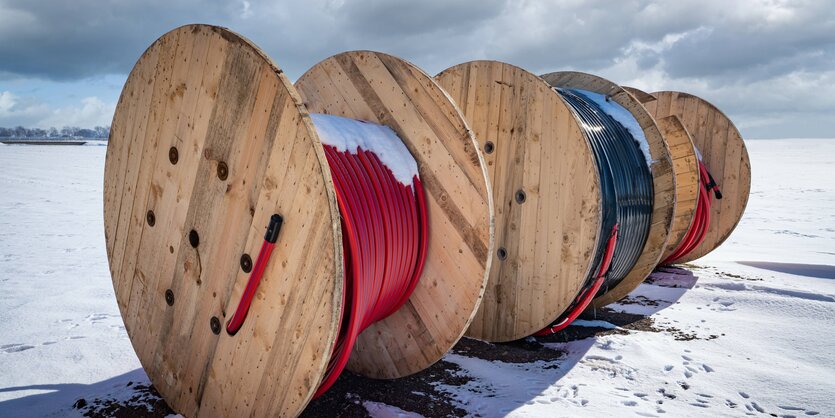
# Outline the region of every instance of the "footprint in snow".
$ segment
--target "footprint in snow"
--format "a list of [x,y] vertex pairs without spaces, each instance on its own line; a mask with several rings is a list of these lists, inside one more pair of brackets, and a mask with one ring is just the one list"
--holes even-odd
[[788,411],[797,412],[803,412],[805,415],[810,416],[814,416],[819,414],[819,412],[818,411],[810,410],[806,410],[805,408],[787,405],[778,405],[778,408]]
[[31,345],[21,344],[14,343],[16,344],[8,344],[0,346],[0,350],[1,350],[7,353],[13,353],[20,352],[34,348],[35,347]]

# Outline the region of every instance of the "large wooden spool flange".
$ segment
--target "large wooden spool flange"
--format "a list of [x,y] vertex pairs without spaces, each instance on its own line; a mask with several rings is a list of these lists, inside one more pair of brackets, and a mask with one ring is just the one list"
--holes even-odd
[[[677,115],[670,115],[665,117],[657,118],[656,122],[664,140],[667,144],[673,163],[673,173],[675,181],[675,213],[666,248],[660,260],[666,259],[676,248],[685,236],[691,225],[697,208],[699,194],[700,178],[698,162],[691,136]],[[632,87],[624,87],[648,109],[655,106],[655,96]]]
[[550,324],[565,310],[578,293],[590,270],[600,230],[600,185],[592,151],[569,107],[541,78],[518,67],[496,61],[474,61],[455,66],[441,72],[436,78],[458,104],[467,118],[485,155],[492,183],[496,209],[496,246],[500,254],[494,261],[483,302],[468,332],[469,336],[490,341],[509,341],[529,336]]
[[672,115],[677,115],[690,134],[694,144],[701,154],[705,164],[722,191],[723,199],[714,201],[711,207],[711,220],[707,235],[701,245],[678,262],[688,262],[706,255],[724,242],[736,227],[741,219],[748,201],[750,191],[751,171],[749,156],[741,135],[730,119],[720,110],[705,100],[690,94],[670,91],[651,93],[657,100],[646,105],[648,111],[657,118],[661,118]]
[[419,283],[410,299],[399,311],[369,327],[359,338],[348,366],[350,370],[375,378],[396,378],[420,371],[437,361],[459,340],[468,326],[482,297],[493,250],[493,209],[489,183],[483,157],[460,111],[433,79],[410,63],[386,54],[364,51],[340,54],[319,62],[295,83],[309,111],[369,121],[389,126],[395,131],[415,158],[427,195],[430,237],[426,265]]
[[[342,239],[334,191],[323,150],[292,84],[270,60],[250,42],[225,28],[200,25],[183,26],[162,36],[145,51],[129,75],[115,112],[105,165],[104,210],[107,251],[118,304],[132,344],[151,381],[173,409],[187,416],[251,416],[296,415],[304,408],[320,382],[336,335],[342,297]],[[278,241],[243,328],[233,337],[221,329],[239,300],[249,275],[241,269],[242,254],[257,256],[268,221],[273,212],[285,217]]]
[[586,90],[609,96],[633,115],[643,130],[650,148],[650,154],[653,161],[651,166],[654,194],[653,209],[649,234],[643,251],[633,268],[619,283],[594,299],[592,305],[598,308],[621,299],[637,287],[652,271],[657,265],[664,253],[674,216],[675,202],[675,185],[671,155],[660,131],[654,120],[643,106],[635,97],[618,85],[601,77],[579,72],[556,72],[540,76],[551,86]]

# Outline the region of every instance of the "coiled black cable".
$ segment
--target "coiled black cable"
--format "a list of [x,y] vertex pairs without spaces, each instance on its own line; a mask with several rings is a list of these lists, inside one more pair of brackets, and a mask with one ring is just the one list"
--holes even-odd
[[[632,269],[643,251],[649,232],[654,197],[652,176],[645,157],[637,141],[626,127],[604,111],[592,97],[592,93],[576,89],[554,88],[569,105],[580,123],[582,129],[592,148],[599,172],[601,183],[603,221],[601,227],[601,236],[605,238],[615,225],[620,229],[608,273],[597,295],[603,294],[618,284]],[[595,272],[602,261],[607,241],[601,237],[594,260],[594,268],[585,281],[583,291],[594,283]]]

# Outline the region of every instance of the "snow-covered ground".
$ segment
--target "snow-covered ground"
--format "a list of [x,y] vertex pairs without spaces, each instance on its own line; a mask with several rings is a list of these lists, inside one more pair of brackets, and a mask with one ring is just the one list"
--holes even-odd
[[[451,398],[455,406],[474,416],[565,416],[635,415],[649,416],[728,416],[770,414],[776,416],[835,416],[835,181],[835,140],[772,140],[747,142],[753,168],[753,187],[748,209],[739,227],[721,249],[683,269],[673,269],[657,273],[614,310],[649,316],[654,332],[643,331],[602,321],[586,320],[579,325],[604,330],[595,336],[546,346],[565,353],[550,360],[524,363],[487,360],[458,351],[445,357],[466,383],[455,385],[440,381],[433,386],[438,393]],[[0,146],[0,417],[53,416],[79,415],[72,405],[80,398],[106,398],[148,404],[126,385],[148,385],[121,323],[110,280],[104,247],[101,195],[105,147]],[[373,416],[399,416],[410,411],[365,399],[361,404]]]

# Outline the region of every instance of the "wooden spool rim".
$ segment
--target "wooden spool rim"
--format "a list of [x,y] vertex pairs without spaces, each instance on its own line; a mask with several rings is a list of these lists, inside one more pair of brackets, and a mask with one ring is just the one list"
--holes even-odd
[[[729,237],[741,220],[748,203],[751,180],[750,159],[742,136],[730,118],[720,109],[705,99],[689,93],[673,91],[658,91],[651,94],[658,98],[659,104],[662,100],[674,97],[678,100],[694,100],[698,106],[703,106],[707,115],[703,118],[713,125],[711,132],[704,132],[701,125],[704,121],[691,120],[687,115],[676,113],[690,133],[694,144],[704,157],[704,161],[725,196],[721,201],[714,200],[711,210],[711,221],[707,236],[701,245],[688,255],[678,260],[679,263],[685,263],[701,258],[717,248]],[[702,111],[695,111],[696,116],[702,118]],[[712,150],[721,148],[721,151],[713,152]],[[659,109],[655,114],[662,114]]]
[[668,239],[666,248],[661,258],[663,262],[679,245],[692,224],[695,215],[699,197],[700,175],[697,156],[690,134],[676,114],[656,119],[652,111],[656,97],[637,88],[622,86],[629,92],[638,99],[655,119],[664,140],[670,152],[673,163],[673,173],[675,180],[675,215]]
[[[342,297],[342,241],[335,195],[324,152],[297,93],[282,71],[253,43],[226,28],[206,25],[185,25],[163,35],[144,52],[130,74],[116,110],[106,159],[104,213],[109,262],[120,310],[133,345],[152,382],[173,409],[187,415],[298,415],[309,402],[323,375],[336,336]],[[284,224],[244,326],[232,337],[221,328],[236,307],[249,276],[241,267],[242,253],[254,259],[260,249],[269,216],[277,212],[284,216]],[[302,261],[315,252],[316,265]],[[156,213],[146,219],[146,209]]]
[[391,55],[370,51],[351,51],[332,56],[315,65],[297,80],[296,86],[310,112],[330,114],[387,125],[397,133],[417,161],[420,177],[426,191],[430,226],[429,248],[425,269],[411,298],[399,311],[372,325],[360,335],[348,365],[349,370],[374,378],[396,378],[419,372],[442,358],[464,334],[481,300],[492,260],[494,236],[494,215],[489,183],[483,157],[458,108],[432,78],[411,63]]
[[[508,248],[493,264],[484,299],[467,336],[494,342],[510,341],[529,336],[549,325],[562,314],[579,292],[592,266],[592,254],[600,237],[600,206],[599,178],[591,149],[570,109],[559,95],[539,77],[519,67],[496,61],[472,61],[448,68],[437,75],[436,79],[460,106],[483,149],[489,145],[491,151],[486,154],[496,204],[497,248]],[[517,190],[525,191],[524,199],[517,199]]]
[[630,111],[641,126],[648,141],[653,162],[651,169],[653,179],[654,195],[653,209],[649,234],[644,248],[633,269],[614,287],[597,296],[592,302],[592,306],[599,308],[622,299],[641,284],[657,265],[665,249],[673,219],[675,204],[675,187],[670,153],[654,120],[639,101],[631,94],[620,86],[602,77],[580,72],[566,71],[546,74],[541,76],[550,86],[582,89],[609,96],[623,107]]

